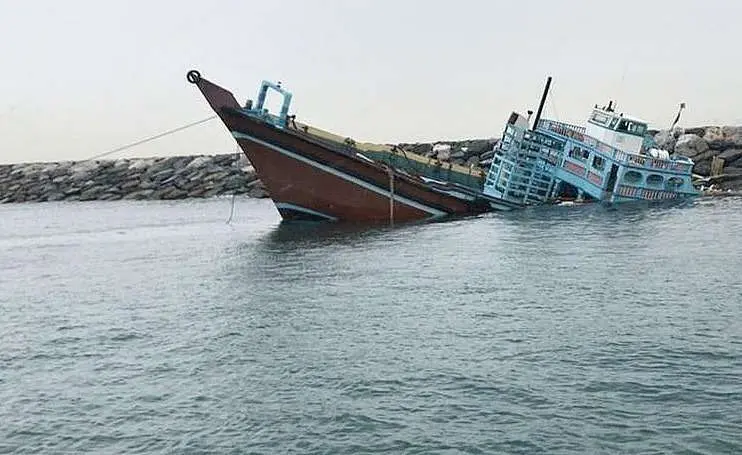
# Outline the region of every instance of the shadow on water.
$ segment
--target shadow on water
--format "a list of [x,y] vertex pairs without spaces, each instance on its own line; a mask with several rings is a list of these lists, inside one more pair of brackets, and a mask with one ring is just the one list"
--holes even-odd
[[[455,218],[443,220],[387,224],[334,223],[318,222],[282,222],[250,241],[230,245],[224,255],[231,259],[225,263],[226,273],[234,273],[238,276],[253,276],[271,274],[274,278],[293,274],[292,269],[299,267],[306,270],[313,269],[324,269],[330,264],[344,261],[349,257],[359,254],[363,255],[362,250],[373,252],[388,248],[405,247],[417,244],[426,248],[426,243],[420,243],[422,237],[431,236],[429,229],[434,226],[455,230]],[[458,223],[467,223],[471,221],[458,218]]]
[[[599,204],[586,204],[578,206],[546,206],[505,213],[490,213],[467,218],[389,225],[377,225],[342,223],[283,222],[272,226],[255,237],[230,244],[222,255],[222,275],[230,282],[229,291],[244,296],[254,295],[253,283],[260,282],[283,286],[287,283],[326,282],[329,275],[342,276],[374,268],[362,261],[376,261],[397,260],[396,266],[403,269],[409,264],[432,264],[442,257],[450,258],[460,267],[477,267],[488,260],[496,262],[517,256],[522,261],[527,256],[533,258],[572,256],[587,248],[594,254],[620,255],[630,250],[636,253],[651,250],[656,243],[683,230],[688,204],[623,204],[619,206],[607,206]],[[491,259],[472,259],[486,256]]]
[[289,246],[308,246],[339,242],[344,243],[351,243],[365,238],[376,237],[395,228],[391,226],[378,224],[373,225],[346,223],[318,222],[282,222],[263,237],[263,243],[278,245],[285,244]]
[[[694,201],[649,203],[641,201],[617,205],[596,203],[572,206],[543,206],[508,212],[497,212],[465,217],[450,217],[438,220],[388,224],[309,222],[282,222],[259,237],[257,250],[271,254],[328,248],[351,248],[386,240],[416,242],[417,234],[432,227],[441,228],[448,232],[458,229],[459,225],[479,224],[496,220],[505,230],[536,232],[573,226],[619,229],[645,221],[677,216],[679,211],[693,206]],[[479,241],[487,241],[486,233],[476,229],[477,235],[484,235]],[[253,249],[254,245],[244,247]]]
[[439,220],[430,220],[390,224],[381,223],[375,224],[353,223],[307,222],[282,222],[261,238],[261,243],[272,248],[307,248],[322,247],[330,245],[339,245],[352,246],[360,242],[365,242],[382,239],[386,236],[392,236],[407,235],[414,231],[424,227],[457,221],[462,221],[461,217],[451,218]]
[[653,222],[666,218],[671,220],[678,217],[678,211],[693,206],[693,201],[680,203],[650,203],[642,202],[613,205],[596,203],[572,206],[543,206],[508,212],[497,212],[467,217],[451,217],[439,220],[390,224],[339,223],[317,222],[282,222],[262,234],[252,242],[232,246],[233,252],[239,256],[247,253],[261,256],[263,260],[287,254],[294,256],[301,252],[308,253],[315,251],[329,252],[357,248],[373,248],[380,243],[418,242],[423,238],[442,238],[448,241],[462,240],[461,236],[480,242],[487,242],[492,239],[493,231],[509,231],[515,238],[530,236],[530,242],[544,236],[582,234],[590,232],[599,232],[603,235],[611,235],[613,231],[626,233],[627,229],[634,235],[642,235],[646,229],[652,229]]

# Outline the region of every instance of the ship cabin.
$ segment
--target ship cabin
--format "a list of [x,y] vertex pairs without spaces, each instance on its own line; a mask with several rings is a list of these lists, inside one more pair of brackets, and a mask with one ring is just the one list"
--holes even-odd
[[641,152],[647,130],[647,122],[639,119],[616,113],[613,107],[613,103],[610,101],[607,107],[600,108],[596,105],[588,119],[585,133],[589,136],[601,142],[612,146],[628,153],[638,154]]
[[676,156],[670,157],[667,151],[655,149],[647,133],[647,122],[616,112],[610,102],[606,107],[593,109],[584,127],[545,119],[537,121],[533,128],[529,128],[529,119],[517,113],[511,114],[487,175],[484,187],[485,194],[523,205],[535,205],[567,199],[619,202],[634,200],[663,200],[698,195],[691,182],[692,161],[686,157]]

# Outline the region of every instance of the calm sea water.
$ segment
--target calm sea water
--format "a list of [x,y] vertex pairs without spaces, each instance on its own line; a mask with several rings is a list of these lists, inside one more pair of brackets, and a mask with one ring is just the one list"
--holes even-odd
[[0,206],[0,453],[592,453],[742,453],[742,199],[699,200],[686,207],[559,207],[439,223],[379,228],[281,225],[270,201],[238,200],[235,219],[228,226],[229,199],[168,203],[53,203]]

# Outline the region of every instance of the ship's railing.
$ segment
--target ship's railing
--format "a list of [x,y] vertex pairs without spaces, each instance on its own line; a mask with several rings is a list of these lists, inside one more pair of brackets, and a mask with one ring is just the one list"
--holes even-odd
[[538,128],[548,129],[564,136],[572,137],[572,134],[578,135],[584,135],[586,132],[586,128],[579,126],[545,119],[541,119],[538,124]]
[[488,171],[484,186],[485,193],[511,202],[526,205],[543,203],[548,197],[553,181],[553,167],[558,161],[564,142],[542,134],[534,134],[526,129],[507,125],[503,138],[496,147],[497,152]]
[[538,124],[538,128],[550,131],[555,133],[584,143],[596,150],[606,157],[625,165],[650,169],[676,171],[674,172],[690,173],[693,164],[689,161],[668,160],[627,153],[594,138],[586,135],[586,128],[546,119],[541,119]]
[[654,157],[629,154],[627,160],[631,164],[640,167],[654,169],[676,171],[686,173],[690,172],[693,163],[674,160],[667,160],[655,158]]
[[683,193],[676,191],[660,190],[656,189],[639,187],[621,184],[620,184],[616,190],[616,195],[632,198],[640,199],[657,200],[676,199]]

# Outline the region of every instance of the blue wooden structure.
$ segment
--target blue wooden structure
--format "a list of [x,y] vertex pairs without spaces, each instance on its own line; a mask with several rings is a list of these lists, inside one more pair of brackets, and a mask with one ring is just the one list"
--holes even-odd
[[534,205],[567,198],[616,202],[635,200],[665,200],[698,195],[692,184],[693,161],[686,157],[670,156],[668,152],[654,148],[652,141],[646,138],[647,123],[641,120],[616,113],[611,104],[606,107],[594,109],[585,127],[548,120],[536,120],[535,128],[529,128],[529,120],[517,113],[511,115],[486,177],[484,188],[485,194],[523,205]]
[[[285,128],[289,119],[288,113],[292,98],[292,93],[282,88],[280,82],[276,83],[264,80],[261,84],[255,105],[253,105],[251,100],[248,100],[243,112],[251,116],[259,118],[279,128]],[[282,98],[281,110],[278,115],[272,114],[265,106],[265,102],[268,94],[271,90],[277,92]]]

